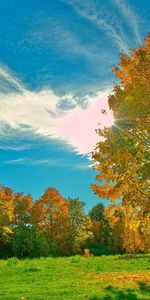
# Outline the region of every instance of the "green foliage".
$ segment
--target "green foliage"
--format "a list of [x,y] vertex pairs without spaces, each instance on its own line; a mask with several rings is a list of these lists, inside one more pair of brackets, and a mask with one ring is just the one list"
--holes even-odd
[[87,241],[87,246],[90,250],[90,253],[95,256],[108,255],[112,254],[111,250],[110,250],[109,246],[103,245],[102,245],[99,243],[95,241],[90,241],[88,243]]
[[102,221],[100,220],[104,219],[104,205],[101,203],[96,204],[98,205],[93,206],[91,210],[89,211],[89,215],[92,221]]
[[20,257],[18,258],[32,257],[47,256],[51,254],[50,249],[50,243],[46,237],[39,232],[33,229],[27,228],[16,229],[15,232],[12,242],[12,250],[13,256]]
[[93,230],[93,237],[87,241],[87,247],[93,255],[108,255],[112,253],[113,253],[113,230],[110,224],[110,222],[106,215],[104,213],[103,218],[101,221],[93,221],[92,232]]
[[82,202],[78,199],[68,199],[69,217],[69,225],[68,230],[69,234],[68,238],[69,246],[71,253],[72,254],[82,253],[82,250],[85,245],[87,238],[88,240],[91,236],[92,238],[92,224],[91,220],[85,213],[83,209],[84,203]]

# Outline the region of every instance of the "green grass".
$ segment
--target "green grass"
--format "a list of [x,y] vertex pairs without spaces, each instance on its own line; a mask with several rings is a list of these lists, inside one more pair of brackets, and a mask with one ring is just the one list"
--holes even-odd
[[138,255],[137,258],[130,258],[123,256],[82,257],[78,256],[66,258],[49,258],[31,259],[19,260],[15,258],[4,260],[0,260],[0,299],[5,300],[9,299],[10,300],[30,299],[35,300],[59,299],[61,300],[74,299],[78,300],[82,299],[93,300],[118,300],[129,299],[133,300],[142,299],[140,300],[150,299],[150,255]]

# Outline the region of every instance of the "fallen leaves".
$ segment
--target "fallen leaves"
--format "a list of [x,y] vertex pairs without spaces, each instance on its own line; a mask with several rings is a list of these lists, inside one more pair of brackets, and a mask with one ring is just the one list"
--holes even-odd
[[128,284],[129,282],[133,283],[137,283],[141,282],[148,283],[150,282],[150,272],[104,272],[106,273],[96,274],[92,274],[92,278],[97,279],[98,279],[101,281],[103,281],[111,284],[124,285]]

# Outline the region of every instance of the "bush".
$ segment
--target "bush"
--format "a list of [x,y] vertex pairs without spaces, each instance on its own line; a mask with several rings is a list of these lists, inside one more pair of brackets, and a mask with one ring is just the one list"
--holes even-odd
[[31,257],[29,258],[44,256],[48,256],[50,253],[50,243],[46,237],[39,232],[36,231],[36,230],[25,228],[21,228],[23,229],[16,229],[12,242],[12,250],[13,256],[20,258],[24,258]]
[[96,243],[88,243],[88,249],[89,249],[91,254],[95,256],[108,255],[112,254],[111,253],[111,251],[109,247],[104,245],[101,245],[95,242]]
[[0,242],[0,259],[3,258],[1,259],[5,259],[9,257],[13,256],[11,246],[11,241],[8,243],[3,243],[1,240]]

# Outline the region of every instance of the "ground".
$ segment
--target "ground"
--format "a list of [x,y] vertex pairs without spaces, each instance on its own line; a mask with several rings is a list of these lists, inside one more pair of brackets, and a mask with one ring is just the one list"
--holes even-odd
[[49,300],[47,299],[56,300],[84,300],[124,300],[139,300],[150,299],[150,255],[137,255],[136,257],[128,256],[117,256],[85,257],[77,256],[66,258],[51,258],[29,259],[21,260],[14,258],[4,260],[0,260],[0,299],[5,300]]

